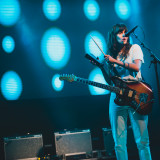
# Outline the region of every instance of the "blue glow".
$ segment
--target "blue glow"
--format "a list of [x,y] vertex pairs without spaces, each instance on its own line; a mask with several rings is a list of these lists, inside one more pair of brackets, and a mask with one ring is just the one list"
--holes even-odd
[[61,6],[59,1],[57,0],[45,0],[43,4],[43,11],[45,15],[49,20],[53,21],[58,19],[61,13]]
[[130,17],[131,11],[129,2],[126,0],[116,0],[115,5],[115,10],[117,14],[121,19],[126,20]]
[[130,35],[129,40],[130,44],[133,44],[133,40],[131,36]]
[[1,24],[5,26],[11,26],[15,24],[19,18],[20,14],[20,6],[18,0],[0,0],[0,24]]
[[[89,80],[104,84],[108,85],[107,84],[107,82],[106,82],[100,69],[96,67],[94,70],[92,70],[89,76]],[[107,90],[100,88],[89,85],[89,90],[92,96],[93,95],[101,95],[107,94],[111,93]]]
[[84,12],[85,14],[88,19],[92,21],[96,20],[98,18],[100,13],[100,9],[98,3],[94,0],[86,0],[84,4],[84,8],[83,6]]
[[133,16],[137,15],[136,16],[140,13],[140,1],[138,0],[130,0],[130,5],[132,9]]
[[64,67],[67,63],[69,61],[70,55],[70,43],[67,37],[64,32],[57,28],[52,28],[48,30],[47,30],[43,36],[42,39],[41,43],[41,47],[42,55],[47,65],[54,69],[60,69]]
[[61,91],[62,90],[64,85],[64,81],[59,80],[59,75],[57,74],[53,76],[52,81],[52,85],[53,89],[57,91]]
[[[92,38],[97,42],[97,43],[104,53],[106,53],[106,48],[107,48],[105,39],[104,38],[100,33],[96,31],[93,31],[91,32],[86,36],[85,41],[85,51],[86,53],[90,53],[96,56],[97,57],[99,57],[100,61],[104,59],[104,56],[100,49],[99,49],[95,43],[92,39]],[[91,39],[91,35],[92,37]]]
[[5,52],[10,53],[13,51],[15,47],[15,43],[12,37],[11,36],[7,36],[3,38],[2,42],[2,46]]
[[16,72],[12,71],[10,71],[6,72],[2,77],[1,82],[1,87],[2,95],[3,95],[5,99],[10,100],[17,100],[20,96],[22,92],[22,82],[19,76]]

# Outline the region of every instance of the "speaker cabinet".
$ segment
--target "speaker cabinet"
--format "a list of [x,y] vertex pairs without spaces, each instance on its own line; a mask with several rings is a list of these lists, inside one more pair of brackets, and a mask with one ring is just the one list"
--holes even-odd
[[43,142],[42,135],[25,135],[27,136],[13,137],[5,137],[4,140],[4,144],[5,160],[11,160],[26,159],[30,158],[35,159],[33,158],[39,157],[43,155]]
[[82,131],[75,132],[71,132],[71,131],[63,133],[56,132],[54,133],[55,139],[56,154],[59,156],[63,156],[68,154],[79,153],[88,153],[92,152],[92,146],[90,130],[80,130]]
[[[112,130],[110,129],[104,128],[102,129],[103,133],[104,147],[105,148],[107,155],[111,156],[115,155],[114,146],[114,142],[112,134]],[[133,134],[132,128],[130,125],[127,129],[127,146],[128,154],[131,155],[137,155],[137,149]]]
[[115,152],[114,151],[114,141],[112,135],[112,130],[111,129],[103,128],[102,129],[103,133],[104,147],[106,151],[106,154],[109,156],[113,156]]

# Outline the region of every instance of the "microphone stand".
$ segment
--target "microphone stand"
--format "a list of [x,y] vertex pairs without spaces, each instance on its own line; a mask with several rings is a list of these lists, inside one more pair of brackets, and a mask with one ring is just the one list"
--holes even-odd
[[151,50],[152,49],[150,49],[144,45],[144,43],[139,39],[137,35],[133,32],[132,34],[134,35],[136,39],[140,42],[141,46],[149,51],[150,55],[150,56],[152,59],[150,63],[149,69],[152,63],[154,64],[154,65],[156,77],[157,82],[158,94],[159,106],[160,104],[160,87],[158,73],[157,67],[157,63],[159,63],[160,65],[160,61]]

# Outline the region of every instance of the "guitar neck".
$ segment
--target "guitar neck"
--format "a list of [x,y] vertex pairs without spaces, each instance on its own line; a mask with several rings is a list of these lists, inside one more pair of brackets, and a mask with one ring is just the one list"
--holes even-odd
[[119,93],[120,92],[120,88],[109,85],[107,85],[96,82],[85,79],[84,78],[76,77],[76,81],[79,82],[89,85],[95,86],[100,88],[108,90],[112,92]]

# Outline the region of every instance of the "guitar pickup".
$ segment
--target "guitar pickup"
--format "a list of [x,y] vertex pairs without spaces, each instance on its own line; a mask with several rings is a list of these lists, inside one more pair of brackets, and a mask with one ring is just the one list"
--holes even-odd
[[123,94],[125,90],[126,89],[120,89],[120,90],[119,94],[122,95],[123,95]]
[[125,95],[131,98],[132,96],[133,98],[134,91],[130,90],[128,90],[123,88],[121,89],[120,90],[119,94],[121,95]]
[[134,92],[131,90],[129,90],[128,95],[128,97],[132,97]]

